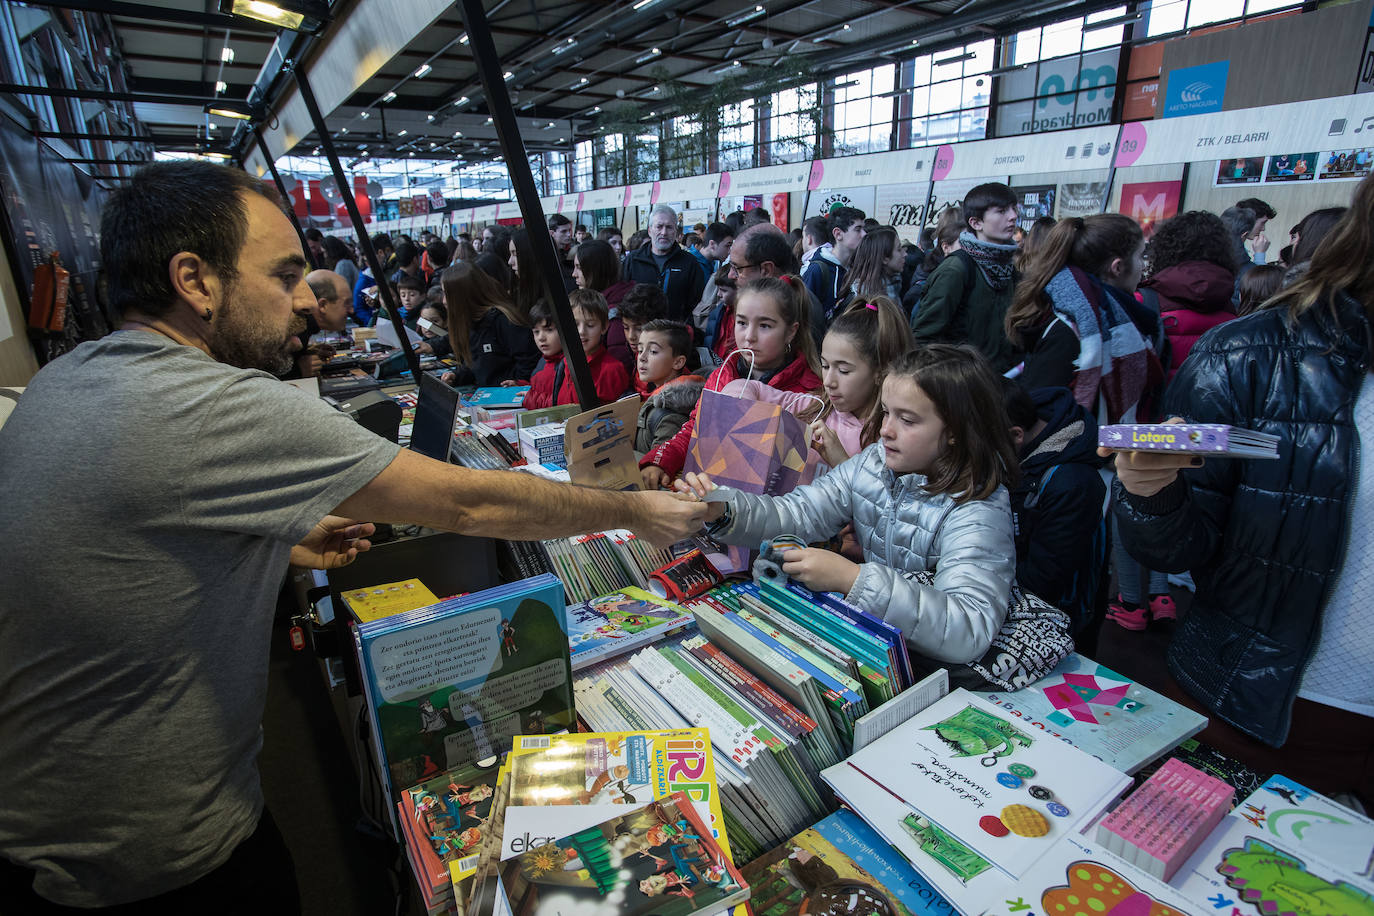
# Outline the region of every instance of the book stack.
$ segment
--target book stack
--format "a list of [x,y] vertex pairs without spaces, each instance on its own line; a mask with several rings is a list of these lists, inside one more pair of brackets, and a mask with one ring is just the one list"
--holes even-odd
[[519,442],[521,454],[529,464],[550,464],[561,465],[565,463],[564,437],[564,423],[546,423],[519,429]]
[[1192,855],[1230,809],[1234,798],[1234,788],[1175,759],[1170,759],[1117,807],[1099,822],[1096,829],[1097,840],[1105,848],[1148,874],[1165,881],[1170,880],[1188,857]]
[[488,831],[498,772],[496,768],[461,767],[446,771],[405,790],[397,804],[397,815],[408,859],[427,913],[447,913],[456,909],[455,876],[470,874],[476,863],[478,845]]
[[655,549],[627,530],[620,529],[567,538],[552,539],[541,542],[549,563],[564,585],[566,599],[569,604],[582,603],[627,587],[646,588],[650,574],[672,558],[669,551]]
[[510,469],[513,463],[522,460],[502,435],[489,431],[484,431],[475,425],[455,430],[452,451],[454,460],[465,467],[477,470],[503,470]]

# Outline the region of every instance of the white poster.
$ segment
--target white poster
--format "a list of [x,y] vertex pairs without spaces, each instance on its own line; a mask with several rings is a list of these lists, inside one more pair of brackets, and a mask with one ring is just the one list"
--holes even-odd
[[802,190],[806,188],[812,165],[809,161],[731,172],[721,172],[717,193],[718,197],[734,196]]
[[1054,216],[1058,219],[1076,217],[1082,217],[1101,212],[1107,189],[1106,179],[1093,181],[1064,182],[1059,184]]
[[874,186],[854,187],[816,190],[812,191],[806,218],[828,215],[832,207],[839,205],[853,207],[863,211],[866,216],[874,216],[876,195]]
[[926,221],[924,208],[929,187],[928,181],[894,184],[881,184],[876,188],[874,217],[881,223],[895,227],[903,240],[919,244],[920,231]]
[[879,185],[895,182],[903,183],[928,181],[935,147],[918,148],[814,161],[811,165],[807,187],[813,191],[839,187],[851,187],[868,184]]

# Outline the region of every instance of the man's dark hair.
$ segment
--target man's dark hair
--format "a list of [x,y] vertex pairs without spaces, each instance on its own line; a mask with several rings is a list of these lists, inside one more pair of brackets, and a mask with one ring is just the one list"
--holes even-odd
[[797,260],[792,250],[792,246],[785,235],[780,232],[755,230],[746,240],[745,249],[745,257],[750,264],[760,265],[768,261],[772,261],[780,274],[794,274],[798,272]]
[[1260,218],[1273,219],[1277,216],[1277,212],[1273,207],[1263,200],[1256,198],[1248,198],[1239,201],[1235,206],[1253,211],[1257,219]]
[[558,214],[551,214],[547,220],[547,226],[550,231],[555,230],[565,225],[571,224],[571,220],[565,216]]
[[395,247],[396,263],[398,267],[404,267],[414,262],[419,256],[419,250],[415,244],[409,241],[403,241]]
[[378,233],[372,236],[371,241],[373,248],[378,251],[385,249],[393,249],[393,243],[390,234],[384,233]]
[[450,257],[450,252],[446,243],[437,239],[426,246],[426,251],[428,255],[431,269],[438,270],[444,267],[449,263]]
[[1011,424],[1019,427],[1028,432],[1037,423],[1038,415],[1033,400],[1023,385],[1018,380],[1002,378],[1001,382],[1004,406]]
[[574,232],[579,231],[585,233],[588,231],[586,226],[578,223],[575,227]]
[[622,299],[618,307],[618,314],[622,319],[640,323],[645,323],[658,319],[666,318],[669,306],[669,302],[664,291],[654,284],[640,283],[634,286]]
[[305,230],[304,236],[307,241],[323,242],[324,236],[322,232],[317,228],[312,227]]
[[735,234],[728,225],[722,222],[713,222],[705,229],[704,240],[709,244],[715,244],[727,238],[733,238]]
[[770,214],[762,207],[754,207],[744,212],[743,219],[745,227],[763,223],[770,223],[772,220]]
[[828,219],[826,217],[817,216],[809,218],[804,221],[802,228],[803,238],[808,235],[822,244],[829,240],[826,238]]
[[840,206],[831,211],[827,221],[827,234],[826,241],[833,241],[835,230],[846,231],[856,222],[862,222],[865,218],[864,212],[856,208],[844,206]]
[[247,216],[242,196],[258,194],[280,206],[275,190],[241,170],[201,161],[156,162],[140,169],[131,180],[112,193],[102,213],[100,237],[101,259],[107,270],[108,293],[111,306],[120,312],[137,310],[158,318],[169,313],[178,298],[168,275],[171,256],[185,250],[199,255],[227,286],[237,277],[236,265],[247,234]]
[[723,218],[723,222],[732,228],[737,237],[744,227],[744,214],[740,211],[734,211]]
[[882,226],[875,218],[869,217],[864,220],[865,233],[869,233],[874,232]]
[[675,357],[680,356],[689,357],[693,354],[692,335],[686,324],[666,319],[660,318],[647,322],[641,329],[641,334],[645,332],[654,332],[664,334],[669,349]]
[[989,182],[974,187],[966,194],[962,204],[963,228],[972,232],[970,220],[977,219],[982,221],[987,210],[992,207],[1008,208],[1016,205],[1016,197],[1008,185],[998,182]]

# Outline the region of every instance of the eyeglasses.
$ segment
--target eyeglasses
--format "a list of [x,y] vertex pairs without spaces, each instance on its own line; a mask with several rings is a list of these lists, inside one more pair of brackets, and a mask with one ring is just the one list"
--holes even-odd
[[739,265],[730,262],[727,267],[731,273],[740,273],[750,269],[755,269],[761,266],[759,263],[754,263]]

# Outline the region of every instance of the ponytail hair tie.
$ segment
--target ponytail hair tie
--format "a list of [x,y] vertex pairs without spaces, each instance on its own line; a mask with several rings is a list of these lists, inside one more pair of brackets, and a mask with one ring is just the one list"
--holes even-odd
[[878,310],[875,304],[871,302],[865,302],[865,308],[876,311]]

